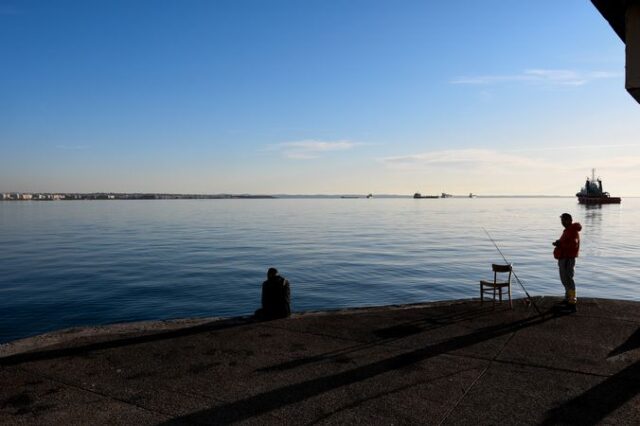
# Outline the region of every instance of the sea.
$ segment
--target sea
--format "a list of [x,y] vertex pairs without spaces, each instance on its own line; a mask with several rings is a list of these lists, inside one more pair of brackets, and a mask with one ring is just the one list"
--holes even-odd
[[[573,198],[452,198],[440,199],[374,198],[369,199],[309,198],[181,200],[0,201],[0,343],[64,328],[136,321],[199,317],[226,317],[250,315],[259,307],[261,286],[269,267],[276,267],[291,283],[293,312],[424,302],[479,297],[479,280],[492,278],[491,263],[511,262],[518,278],[531,295],[563,295],[551,244],[562,232],[559,215],[568,211],[583,226],[581,250],[576,269],[577,296],[640,300],[640,251],[640,198],[625,198],[620,205],[582,206]],[[514,298],[526,296],[518,281],[513,281]]]

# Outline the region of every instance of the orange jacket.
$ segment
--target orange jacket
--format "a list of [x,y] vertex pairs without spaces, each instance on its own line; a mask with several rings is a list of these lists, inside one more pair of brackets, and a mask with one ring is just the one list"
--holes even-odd
[[580,224],[576,222],[567,227],[563,232],[554,249],[553,255],[556,259],[569,258],[573,258],[578,257],[580,242],[580,237],[579,233],[582,228]]

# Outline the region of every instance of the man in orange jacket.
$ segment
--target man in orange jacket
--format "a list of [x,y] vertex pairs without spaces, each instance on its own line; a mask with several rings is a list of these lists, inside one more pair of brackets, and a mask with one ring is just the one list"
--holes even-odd
[[565,289],[565,303],[572,312],[576,312],[576,305],[577,301],[575,284],[574,280],[575,260],[578,256],[580,244],[580,237],[579,233],[583,227],[578,223],[573,223],[570,213],[563,213],[560,217],[564,230],[560,238],[553,243],[555,247],[553,252],[554,256],[558,261],[559,273],[561,281]]

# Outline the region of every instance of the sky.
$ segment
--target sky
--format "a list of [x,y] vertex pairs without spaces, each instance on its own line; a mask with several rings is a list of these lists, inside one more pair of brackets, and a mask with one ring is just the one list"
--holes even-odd
[[140,192],[288,194],[422,194],[537,195],[574,195],[594,167],[612,195],[640,196],[640,107],[624,89],[624,44],[588,0],[485,1],[263,0],[32,1],[0,0],[0,192]]

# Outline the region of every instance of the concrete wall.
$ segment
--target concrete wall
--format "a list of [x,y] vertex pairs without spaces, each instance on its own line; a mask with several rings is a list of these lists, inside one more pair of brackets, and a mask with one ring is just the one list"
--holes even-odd
[[625,21],[626,57],[626,88],[636,101],[640,102],[640,3],[637,3],[629,5],[626,11]]

